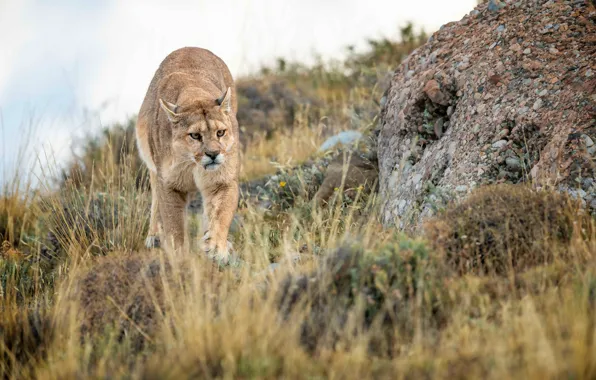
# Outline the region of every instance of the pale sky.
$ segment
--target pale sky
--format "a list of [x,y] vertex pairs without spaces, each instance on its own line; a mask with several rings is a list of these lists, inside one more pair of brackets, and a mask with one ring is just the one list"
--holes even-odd
[[398,37],[400,27],[410,21],[429,32],[436,30],[443,24],[460,19],[474,8],[476,0],[235,0],[108,0],[0,0],[0,176],[1,183],[4,169],[14,167],[14,158],[26,130],[34,129],[29,157],[41,149],[52,152],[60,163],[68,158],[74,141],[104,125],[124,120],[137,113],[152,76],[162,59],[173,50],[185,46],[199,46],[211,50],[226,62],[234,75],[254,72],[264,63],[271,63],[278,57],[309,62],[315,53],[325,58],[341,58],[346,45],[362,46],[367,37]]

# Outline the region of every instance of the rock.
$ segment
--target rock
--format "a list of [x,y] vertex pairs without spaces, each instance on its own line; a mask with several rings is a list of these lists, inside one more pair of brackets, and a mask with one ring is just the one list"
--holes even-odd
[[490,146],[495,149],[501,149],[507,145],[507,141],[505,140],[499,140],[497,141]]
[[434,125],[434,131],[437,138],[441,138],[441,137],[443,134],[443,128],[444,122],[443,118],[438,118]]
[[490,0],[488,3],[488,10],[492,12],[497,12],[504,7],[505,7],[505,4],[498,0]]
[[522,168],[520,160],[516,157],[507,157],[505,160],[506,165],[508,168],[509,169],[513,171],[520,171]]
[[594,144],[593,140],[588,135],[584,134],[580,136],[584,142],[587,148],[588,147],[592,147]]
[[[430,198],[427,187],[419,184],[433,183],[433,193],[446,194],[441,199],[448,201],[453,195],[466,196],[467,192],[453,192],[457,187],[475,182],[480,186],[501,181],[516,183],[525,181],[527,176],[521,175],[523,167],[531,168],[532,183],[538,186],[557,186],[562,183],[577,187],[576,178],[596,177],[596,169],[592,162],[596,149],[595,139],[596,131],[592,118],[595,101],[593,77],[585,76],[588,70],[593,71],[593,42],[590,37],[596,33],[591,2],[529,0],[508,2],[492,0],[479,5],[461,21],[450,23],[436,33],[397,67],[387,91],[387,100],[381,111],[378,129],[379,189],[383,200],[382,218],[385,225],[397,224],[401,229],[421,226],[423,211],[436,206]],[[586,193],[587,204],[596,198],[592,187]],[[412,142],[420,140],[422,134],[423,141],[412,154]],[[421,125],[427,126],[423,131],[418,130]]]
[[543,103],[542,99],[538,98],[534,103],[532,109],[536,111],[538,110],[542,107]]
[[[346,196],[353,197],[360,191],[369,192],[376,189],[378,177],[378,169],[373,163],[354,152],[350,158],[341,155],[337,156],[334,160],[329,163],[323,182],[314,197],[317,202],[328,202],[336,191],[342,187],[342,179]],[[347,168],[345,167],[347,162]]]
[[324,151],[329,150],[340,144],[345,145],[349,145],[354,143],[361,139],[363,135],[357,131],[350,130],[348,131],[343,131],[329,138],[323,143],[319,149],[319,151]]

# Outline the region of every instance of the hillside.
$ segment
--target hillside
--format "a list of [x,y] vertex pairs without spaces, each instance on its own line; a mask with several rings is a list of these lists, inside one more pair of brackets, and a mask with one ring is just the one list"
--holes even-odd
[[[490,1],[480,5],[462,20],[446,25],[430,37],[406,24],[398,40],[372,40],[364,53],[349,49],[345,61],[323,62],[310,66],[284,60],[249,77],[237,79],[243,145],[240,206],[231,229],[236,259],[224,267],[211,261],[193,244],[190,257],[180,257],[159,249],[145,250],[150,200],[147,174],[134,145],[134,119],[111,127],[84,142],[77,157],[62,171],[48,174],[47,187],[28,192],[26,180],[16,176],[0,193],[0,371],[5,378],[342,378],[593,378],[596,374],[595,334],[596,226],[584,182],[595,176],[589,140],[593,138],[594,88],[588,86],[596,59],[592,44],[596,12],[590,0],[502,2]],[[522,168],[532,168],[555,146],[569,163],[569,176],[558,176],[554,184],[538,182],[531,170],[511,170],[514,156]],[[191,202],[188,222],[194,242],[198,243],[201,200]],[[527,139],[527,119],[535,121],[539,139]],[[394,218],[402,206],[409,218]],[[546,80],[547,94],[540,95]]]

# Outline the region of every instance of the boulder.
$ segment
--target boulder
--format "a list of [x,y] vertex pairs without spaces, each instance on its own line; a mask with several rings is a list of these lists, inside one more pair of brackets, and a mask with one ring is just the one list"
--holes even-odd
[[595,7],[592,1],[567,0],[563,1],[527,0],[518,2],[499,2],[499,7],[489,7],[491,2],[482,4],[461,20],[447,24],[431,36],[427,43],[416,50],[397,68],[386,96],[387,101],[382,108],[378,134],[379,182],[383,200],[383,220],[385,224],[406,228],[419,226],[421,221],[443,207],[448,201],[465,196],[473,188],[484,184],[530,182],[538,186],[552,187],[576,194],[589,206],[595,203],[596,195],[594,159],[596,151],[593,142],[596,137],[595,106],[596,100]]

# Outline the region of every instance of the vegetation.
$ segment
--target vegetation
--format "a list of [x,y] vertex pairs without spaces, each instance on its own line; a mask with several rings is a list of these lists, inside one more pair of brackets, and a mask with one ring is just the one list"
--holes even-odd
[[[194,248],[188,258],[143,248],[150,197],[145,171],[136,155],[132,122],[108,130],[85,143],[82,152],[60,176],[58,186],[30,191],[17,174],[3,189],[0,198],[0,318],[0,371],[5,378],[417,378],[593,378],[596,374],[594,294],[596,290],[596,226],[589,216],[581,214],[577,204],[558,194],[507,185],[481,189],[463,203],[451,205],[428,224],[421,236],[408,236],[382,228],[378,220],[378,198],[360,188],[338,189],[324,209],[311,201],[327,165],[339,152],[316,152],[326,135],[351,128],[371,135],[388,72],[425,37],[404,28],[402,41],[372,41],[368,53],[351,53],[345,62],[323,63],[310,67],[283,61],[251,78],[240,78],[241,123],[245,129],[243,198],[232,236],[238,260],[233,266],[219,267]],[[195,239],[201,218],[192,211],[188,221]]]

